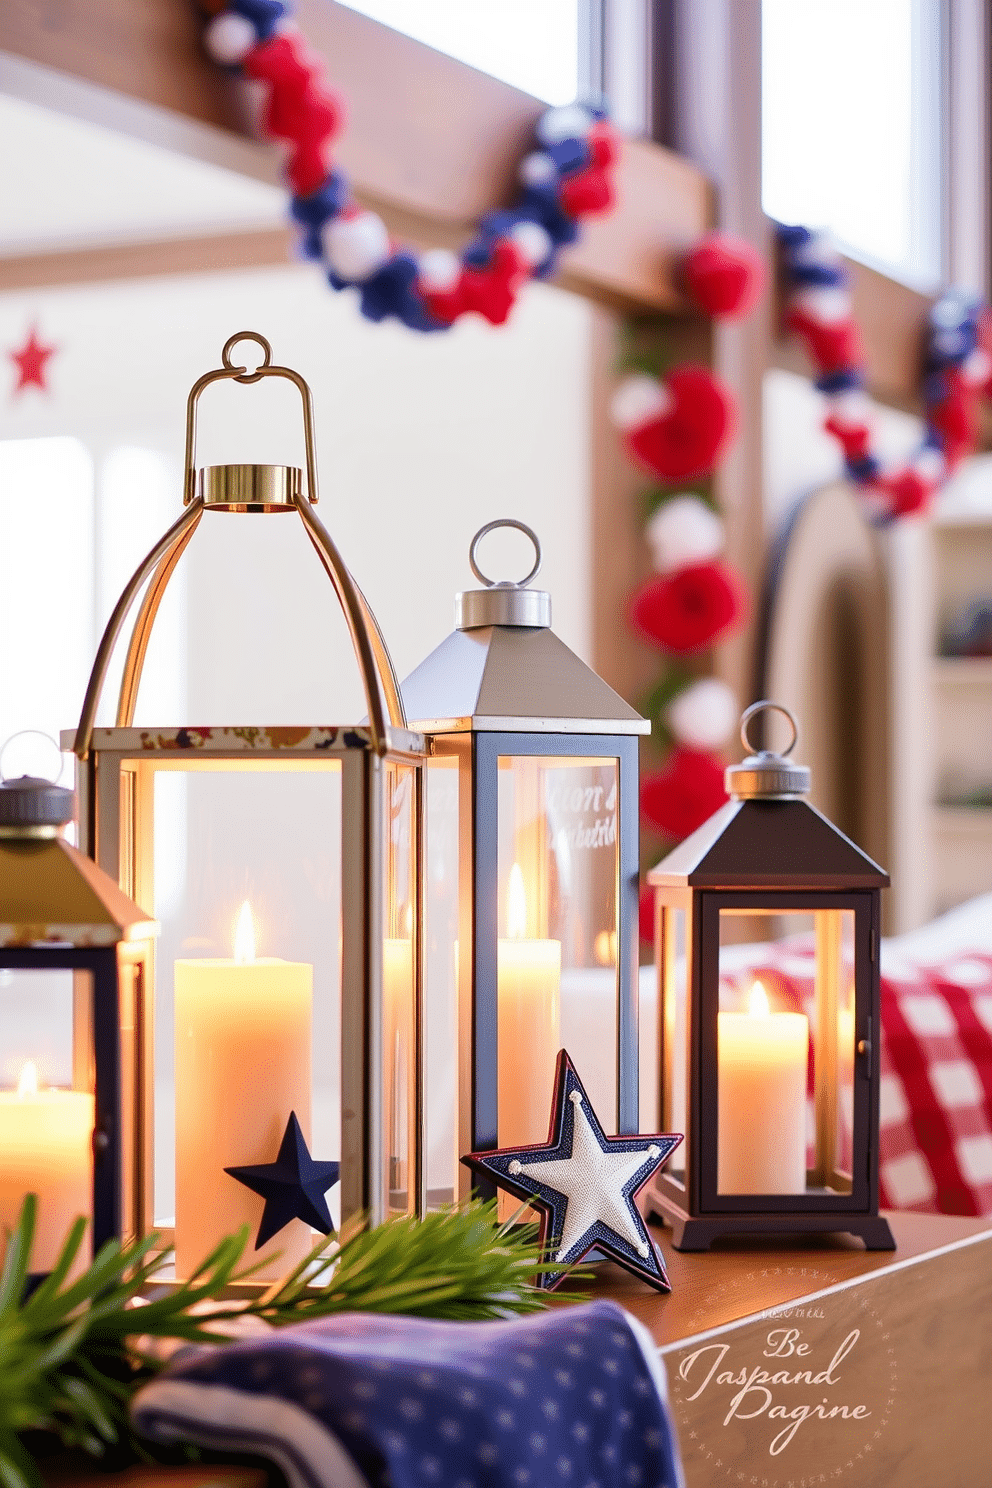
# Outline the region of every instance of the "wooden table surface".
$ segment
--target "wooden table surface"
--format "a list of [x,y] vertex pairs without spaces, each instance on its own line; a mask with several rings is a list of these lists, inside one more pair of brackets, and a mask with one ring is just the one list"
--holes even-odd
[[[889,1213],[897,1250],[869,1253],[845,1237],[813,1237],[758,1243],[750,1239],[721,1240],[707,1253],[680,1254],[671,1247],[669,1231],[655,1228],[674,1290],[666,1296],[653,1292],[618,1268],[604,1265],[590,1293],[618,1301],[648,1327],[663,1356],[688,1488],[737,1488],[742,1483],[794,1488],[840,1480],[842,1488],[980,1488],[992,1479],[992,1229],[988,1220]],[[252,1465],[131,1468],[120,1474],[101,1473],[85,1458],[64,1458],[44,1466],[50,1488],[266,1488],[266,1472]],[[828,1371],[827,1384],[774,1386],[774,1395],[756,1384],[745,1410],[729,1410],[736,1385],[707,1370],[717,1355],[736,1371],[804,1364]],[[782,1450],[773,1446],[787,1412],[821,1399],[859,1407],[862,1419],[807,1420]],[[769,1365],[769,1343],[791,1337],[790,1357]],[[855,1335],[841,1367],[830,1364],[839,1344]]]

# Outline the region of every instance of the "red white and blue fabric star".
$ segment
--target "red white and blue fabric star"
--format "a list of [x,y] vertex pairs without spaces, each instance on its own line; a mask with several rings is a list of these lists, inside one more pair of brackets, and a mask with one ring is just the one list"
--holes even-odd
[[255,1244],[257,1250],[295,1218],[324,1234],[331,1234],[334,1228],[324,1195],[339,1179],[339,1163],[332,1161],[316,1161],[312,1158],[295,1112],[291,1112],[276,1161],[272,1163],[225,1168],[225,1172],[263,1198],[265,1204]]
[[[542,1242],[547,1248],[548,1258],[560,1266],[574,1265],[595,1250],[604,1253],[660,1291],[671,1290],[662,1257],[634,1203],[635,1196],[682,1140],[681,1134],[606,1136],[577,1073],[565,1050],[559,1051],[549,1136],[547,1144],[472,1153],[461,1160],[521,1199],[529,1200],[542,1214]],[[541,1284],[550,1289],[563,1280],[563,1272],[544,1273]]]
[[549,109],[537,123],[535,149],[520,163],[518,196],[513,206],[488,213],[460,257],[443,249],[420,254],[392,243],[382,218],[354,201],[347,178],[329,162],[330,144],[344,123],[343,103],[324,83],[321,60],[308,50],[285,0],[229,0],[207,6],[213,13],[204,30],[204,45],[215,62],[259,84],[263,90],[262,126],[266,134],[287,144],[286,174],[292,193],[290,212],[299,230],[302,256],[321,263],[333,289],[355,288],[363,317],[376,322],[392,318],[419,332],[445,331],[463,315],[474,311],[495,326],[505,322],[522,284],[531,277],[544,278],[553,273],[560,249],[577,239],[579,218],[608,211],[614,202],[613,171],[619,156],[619,139],[599,104],[577,104]]

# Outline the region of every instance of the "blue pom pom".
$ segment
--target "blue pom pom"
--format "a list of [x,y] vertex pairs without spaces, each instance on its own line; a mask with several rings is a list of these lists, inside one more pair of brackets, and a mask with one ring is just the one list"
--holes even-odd
[[857,483],[869,483],[877,478],[881,470],[880,462],[873,455],[867,454],[858,459],[845,461],[846,471],[850,478]]
[[292,217],[303,229],[301,236],[301,250],[305,257],[319,260],[323,255],[321,231],[326,222],[339,214],[349,199],[349,184],[346,176],[340,171],[332,171],[321,187],[309,195],[292,197],[290,209]]
[[289,7],[280,0],[230,0],[229,9],[249,20],[256,28],[260,43],[269,40],[275,33],[279,22],[286,17]]
[[575,241],[579,232],[578,224],[564,212],[558,200],[556,184],[546,186],[525,187],[518,200],[517,209],[520,219],[533,221],[545,228],[556,248],[567,246]]
[[373,275],[360,286],[360,311],[365,318],[377,323],[391,317],[398,319],[410,328],[423,333],[450,329],[431,315],[416,289],[418,266],[412,254],[400,251],[396,254]]
[[783,224],[775,224],[775,232],[777,240],[786,250],[802,247],[810,241],[813,235],[809,229],[798,225],[794,226]]
[[852,368],[844,368],[823,375],[815,381],[815,387],[824,394],[834,394],[859,389],[863,386],[863,377],[859,370]]
[[842,265],[797,263],[791,260],[788,265],[788,275],[792,284],[813,287],[842,287],[848,283],[848,275]]
[[567,139],[547,146],[544,151],[553,161],[560,173],[564,175],[573,174],[585,168],[591,162],[591,151],[585,141],[580,139]]

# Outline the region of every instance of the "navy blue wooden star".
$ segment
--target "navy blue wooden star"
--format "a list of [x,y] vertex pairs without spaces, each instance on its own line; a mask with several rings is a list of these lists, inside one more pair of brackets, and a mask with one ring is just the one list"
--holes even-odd
[[339,1163],[332,1161],[316,1161],[312,1159],[295,1112],[291,1112],[276,1161],[268,1164],[225,1168],[225,1172],[264,1198],[265,1204],[255,1244],[257,1250],[296,1217],[324,1234],[331,1234],[334,1228],[324,1194],[339,1178]]
[[[548,1144],[471,1153],[461,1160],[520,1198],[528,1200],[542,1213],[541,1242],[548,1247],[549,1258],[563,1265],[573,1265],[594,1250],[604,1253],[660,1291],[671,1291],[662,1258],[635,1204],[633,1198],[683,1139],[679,1133],[613,1137],[605,1134],[566,1050],[559,1051]],[[544,1273],[540,1285],[550,1289],[563,1280],[562,1273]]]

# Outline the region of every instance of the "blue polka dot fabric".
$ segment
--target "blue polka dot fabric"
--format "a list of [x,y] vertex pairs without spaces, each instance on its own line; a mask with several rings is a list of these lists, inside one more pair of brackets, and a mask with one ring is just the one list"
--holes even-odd
[[649,1336],[620,1307],[604,1300],[503,1323],[469,1324],[354,1313],[273,1331],[269,1337],[207,1349],[188,1350],[137,1395],[132,1409],[137,1429],[153,1439],[187,1441],[260,1453],[278,1463],[294,1488],[684,1488],[665,1396],[664,1376]]

